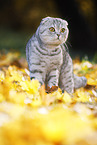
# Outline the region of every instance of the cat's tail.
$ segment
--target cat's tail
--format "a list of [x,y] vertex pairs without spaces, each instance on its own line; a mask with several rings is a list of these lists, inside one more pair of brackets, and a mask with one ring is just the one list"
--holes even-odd
[[74,88],[77,89],[81,87],[85,87],[87,83],[87,81],[86,77],[82,76],[83,77],[80,77],[74,74]]

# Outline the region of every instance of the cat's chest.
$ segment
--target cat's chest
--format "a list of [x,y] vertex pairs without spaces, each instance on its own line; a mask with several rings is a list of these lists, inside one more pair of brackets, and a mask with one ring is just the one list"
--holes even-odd
[[60,68],[61,64],[62,66],[63,61],[63,57],[62,50],[61,49],[57,49],[59,50],[54,52],[53,51],[48,53],[47,57],[46,58],[47,61],[46,62],[48,68],[51,68],[57,66],[55,67]]
[[56,47],[55,49],[53,48],[49,48],[45,47],[47,48],[40,47],[40,45],[37,45],[37,42],[35,46],[37,47],[33,47],[33,49],[37,55],[39,57],[35,59],[38,59],[42,66],[44,66],[46,70],[50,70],[51,67],[51,69],[56,66],[58,69],[60,68],[63,62],[63,53],[61,47],[61,46]]

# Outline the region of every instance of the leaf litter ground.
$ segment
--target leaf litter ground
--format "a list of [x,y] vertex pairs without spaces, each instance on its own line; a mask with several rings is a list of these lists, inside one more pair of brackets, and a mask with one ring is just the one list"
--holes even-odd
[[54,87],[45,91],[45,86],[40,86],[38,80],[34,80],[30,81],[29,72],[25,58],[19,57],[19,53],[10,53],[0,56],[0,145],[97,145],[97,64],[93,64],[87,60],[80,62],[78,58],[73,61],[74,65],[74,73],[80,76],[84,75],[87,79],[87,87],[75,90],[74,94],[71,95],[66,92],[62,93],[61,89]]

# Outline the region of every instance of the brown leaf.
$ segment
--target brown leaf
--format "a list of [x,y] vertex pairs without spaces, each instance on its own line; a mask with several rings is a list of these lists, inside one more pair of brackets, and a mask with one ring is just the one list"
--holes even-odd
[[18,59],[19,55],[19,53],[9,53],[5,56],[4,54],[1,58],[0,61],[0,68],[2,66],[6,66],[11,64],[14,60]]
[[[47,106],[55,102],[56,98],[55,96],[53,96],[51,94],[48,94],[46,93],[47,92],[45,88],[45,85],[42,85],[41,88],[39,89],[39,94],[40,94],[42,101],[43,105],[46,105]],[[53,92],[56,89],[56,86],[55,87],[53,87]],[[52,91],[52,90],[49,90],[49,93],[50,93],[50,91]],[[52,89],[52,88],[51,89]]]
[[53,86],[50,88],[47,84],[46,91],[48,93],[50,93],[55,91],[58,90],[58,86]]
[[39,93],[42,98],[44,98],[46,94],[45,89],[45,85],[42,85],[39,90]]

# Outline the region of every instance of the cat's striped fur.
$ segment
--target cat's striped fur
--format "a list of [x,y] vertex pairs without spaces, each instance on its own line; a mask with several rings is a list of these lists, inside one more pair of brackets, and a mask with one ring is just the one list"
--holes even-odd
[[26,55],[30,72],[30,78],[33,79],[38,79],[41,84],[45,84],[44,83],[50,87],[55,86],[59,86],[62,90],[66,90],[69,93],[73,93],[75,87],[76,88],[83,87],[86,85],[86,81],[87,81],[85,77],[79,77],[73,74],[73,67],[72,60],[67,50],[66,51],[66,47],[65,43],[68,37],[68,33],[69,31],[67,25],[68,25],[67,21],[63,20],[59,18],[45,17],[41,22],[36,32],[28,42],[26,48]]

